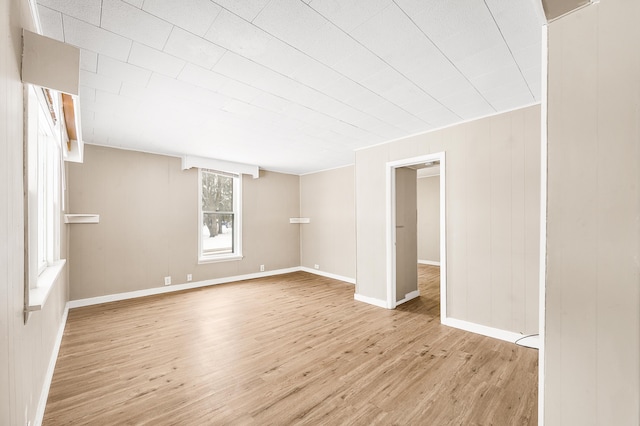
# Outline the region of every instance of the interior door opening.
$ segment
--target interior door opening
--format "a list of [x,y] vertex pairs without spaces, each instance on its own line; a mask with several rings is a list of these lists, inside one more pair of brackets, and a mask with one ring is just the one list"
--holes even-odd
[[387,257],[388,263],[387,304],[390,309],[417,297],[423,297],[425,303],[433,305],[437,312],[438,304],[441,321],[446,318],[446,282],[445,195],[445,153],[439,153],[387,163],[388,214],[387,227]]

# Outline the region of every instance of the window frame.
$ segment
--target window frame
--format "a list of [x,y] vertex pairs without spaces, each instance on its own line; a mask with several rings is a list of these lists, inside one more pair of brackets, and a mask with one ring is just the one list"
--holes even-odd
[[[63,270],[66,260],[61,258],[61,219],[64,207],[64,170],[62,144],[64,129],[61,123],[61,110],[58,92],[30,84],[24,84],[25,109],[24,158],[24,174],[25,196],[24,200],[25,236],[25,287],[24,319],[26,324],[30,312],[42,309],[53,286]],[[57,118],[54,122],[53,115]]]
[[[241,260],[243,258],[242,253],[242,175],[238,174],[209,169],[198,168],[198,234],[198,264],[202,264]],[[232,185],[233,230],[232,232],[233,236],[232,248],[234,250],[230,253],[212,254],[205,255],[203,252],[203,237],[204,215],[202,197],[202,189],[203,173],[212,173],[232,178],[233,186]]]

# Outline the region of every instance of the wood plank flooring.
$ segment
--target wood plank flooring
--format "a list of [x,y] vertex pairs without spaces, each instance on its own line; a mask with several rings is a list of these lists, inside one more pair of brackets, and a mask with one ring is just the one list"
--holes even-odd
[[302,272],[70,310],[43,421],[45,426],[60,425],[340,425],[537,425],[537,351],[440,325],[439,320],[439,267],[419,265],[421,296],[391,311],[353,301],[354,286]]

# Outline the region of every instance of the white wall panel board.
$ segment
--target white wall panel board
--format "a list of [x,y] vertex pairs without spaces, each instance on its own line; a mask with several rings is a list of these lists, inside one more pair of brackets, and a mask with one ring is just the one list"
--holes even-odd
[[142,8],[144,1],[145,0],[123,0],[127,3],[140,9]]
[[253,21],[254,19],[270,1],[268,0],[214,0],[217,4],[249,21]]
[[179,75],[178,80],[180,80],[215,92],[221,87],[228,82],[228,78],[215,72],[191,64],[187,64]]
[[263,78],[263,74],[268,71],[266,68],[239,55],[229,51],[219,60],[213,68],[213,71],[250,85],[255,87],[255,83],[259,80]]
[[64,36],[62,18],[62,14],[57,11],[41,5],[38,5],[38,13],[43,33],[49,37],[60,41],[64,41]]
[[[81,85],[80,87],[79,85],[79,96],[83,99],[83,103],[86,101],[95,101],[96,97],[96,89]],[[82,121],[84,125],[84,120],[85,118],[82,114]]]
[[116,113],[122,115],[129,115],[135,111],[140,103],[134,99],[122,96],[107,92],[96,90],[96,105],[98,109],[97,113],[103,111]]
[[101,6],[101,0],[84,0],[80,1],[74,0],[39,0],[38,4],[58,11],[64,14],[81,20],[90,24],[98,26],[100,25]]
[[278,38],[296,47],[301,48],[305,45],[312,43],[315,39],[319,31],[325,26],[327,21],[320,15],[303,3],[296,0],[272,0],[254,20],[253,23]]
[[176,78],[187,63],[183,60],[144,45],[134,42],[132,48],[128,62],[134,65],[175,78]]
[[389,66],[387,64],[375,55],[363,47],[356,47],[350,56],[332,64],[331,67],[345,76],[355,81],[359,81],[376,73]]
[[127,81],[134,84],[145,86],[147,83],[151,75],[151,71],[137,66],[116,60],[105,55],[99,55],[98,60],[98,75],[107,76],[123,81]]
[[81,69],[79,74],[80,78],[80,84],[85,86],[101,90],[110,92],[115,94],[119,93],[121,85],[121,80],[89,72]]
[[190,32],[200,36],[204,35],[222,9],[221,7],[213,3],[209,0],[182,0],[178,2],[170,0],[145,0],[142,9],[157,17],[161,18]]
[[487,66],[487,64],[501,64],[504,66],[511,61],[512,63],[512,57],[503,44],[480,52],[478,52],[456,62],[456,66],[466,77],[470,79],[486,73],[493,68]]
[[[213,108],[221,108],[232,99],[223,95],[209,91],[198,86],[170,78],[154,73],[151,78],[147,87],[162,94],[173,98],[186,100],[196,102],[200,105],[204,105]],[[187,107],[187,111],[195,112],[194,109]]]
[[[273,70],[290,77],[294,75],[303,69],[318,63],[316,60],[283,42],[274,37],[271,37],[266,50],[262,53],[254,56],[251,59]],[[332,71],[325,67],[326,72]]]
[[253,87],[244,83],[230,79],[218,89],[217,92],[223,95],[230,97],[250,103],[264,92],[259,89]]
[[106,55],[125,62],[128,57],[131,46],[131,40],[107,30],[99,28],[74,18],[64,15],[63,22],[65,37],[65,42],[89,50]]
[[218,45],[248,58],[253,58],[266,52],[270,41],[273,37],[271,35],[247,21],[223,9],[217,17],[214,23],[206,33],[204,38]]
[[331,21],[337,26],[347,32],[349,32],[373,17],[385,8],[392,4],[392,0],[356,0],[340,2],[333,0],[315,0],[310,3],[311,8]]
[[314,58],[325,64],[330,65],[334,64],[352,55],[358,48],[358,44],[349,36],[336,27],[331,23],[328,22],[317,31],[312,39],[305,42],[302,47],[304,51]]
[[172,28],[171,24],[150,14],[145,12],[119,0],[103,0],[103,9],[101,21],[101,27],[157,49],[162,49],[167,41]]
[[[337,84],[343,80],[348,80],[339,73],[335,71],[331,68],[311,58],[308,63],[303,67],[295,71],[291,76],[294,79],[308,86],[325,91],[330,87]],[[335,92],[328,93],[335,96]],[[351,84],[354,84],[351,80]]]
[[97,71],[98,53],[94,52],[84,49],[80,49],[80,69],[81,69],[95,73]]
[[211,69],[225,53],[225,49],[199,37],[180,28],[174,27],[164,48],[164,52],[205,68]]

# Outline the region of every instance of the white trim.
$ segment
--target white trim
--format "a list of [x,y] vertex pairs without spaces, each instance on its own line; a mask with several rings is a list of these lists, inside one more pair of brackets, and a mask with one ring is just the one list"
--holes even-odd
[[355,293],[354,296],[354,300],[372,305],[382,308],[387,308],[387,301],[366,296]]
[[459,121],[429,130],[411,134],[386,141],[354,149],[353,151],[356,152],[373,148],[410,138],[431,133],[437,131],[452,127],[471,122],[498,115],[503,114],[537,105],[542,103],[538,101],[512,108],[498,111],[484,115]]
[[404,298],[396,302],[396,306],[400,305],[407,302],[420,296],[420,294],[419,290],[415,290],[411,292],[406,294]]
[[546,279],[547,209],[547,163],[548,125],[547,120],[548,108],[548,26],[544,25],[541,31],[542,44],[541,63],[542,70],[541,75],[542,98],[541,107],[541,182],[540,187],[541,191],[540,200],[540,244],[539,297],[539,354],[538,377],[538,413],[539,425],[544,425],[545,370],[545,357],[546,353],[545,346],[546,324]]
[[420,260],[419,258],[418,263],[420,264],[436,266],[440,266],[440,262],[438,261]]
[[99,304],[130,299],[191,289],[228,283],[232,282],[278,275],[300,271],[299,267],[288,268],[270,271],[227,277],[174,285],[153,288],[90,298],[69,301],[68,305],[70,309],[75,308]]
[[53,287],[64,268],[67,259],[61,259],[48,265],[38,277],[37,280],[37,287],[29,289],[29,297],[27,310],[31,312],[41,310],[45,304]]
[[498,339],[513,343],[524,336],[521,334],[504,330],[469,322],[449,317],[443,320],[441,324],[451,327]]
[[311,268],[301,266],[299,270],[305,272],[321,276],[338,280],[351,284],[355,284],[356,282],[355,278],[352,278],[318,270]]
[[34,426],[39,426],[42,424],[50,388],[63,336],[67,320],[69,308],[69,304],[67,303],[63,312],[63,313],[49,363],[45,376],[43,385],[37,407],[34,422]]
[[343,168],[350,167],[354,167],[356,163],[350,163],[350,164],[339,166],[329,168],[311,172],[306,172],[298,175],[300,176],[304,176],[319,173],[327,172]]
[[393,309],[397,306],[396,295],[396,253],[395,206],[396,202],[395,185],[395,168],[434,161],[440,161],[440,259],[441,270],[440,277],[440,306],[441,322],[447,317],[446,252],[446,152],[439,152],[415,157],[392,161],[386,163],[386,250],[387,276],[387,301],[386,308]]
[[252,175],[254,179],[259,178],[259,166],[222,160],[195,156],[184,155],[182,158],[182,170],[186,170],[192,168],[206,169],[236,174],[239,175],[245,174]]

